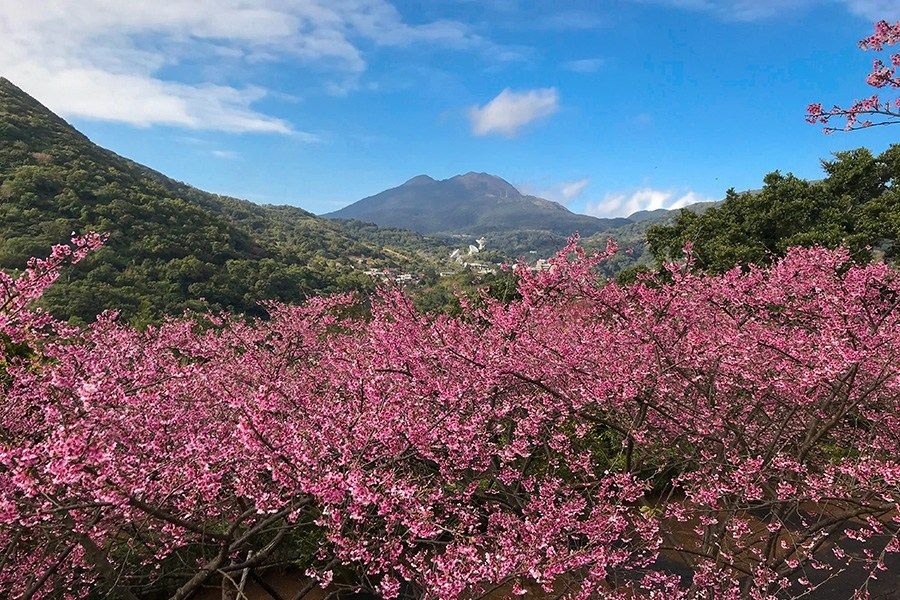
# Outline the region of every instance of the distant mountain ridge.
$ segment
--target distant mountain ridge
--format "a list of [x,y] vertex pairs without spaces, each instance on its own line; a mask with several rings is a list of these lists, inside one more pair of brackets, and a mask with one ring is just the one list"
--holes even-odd
[[629,223],[629,219],[619,218],[605,219],[574,213],[558,203],[535,196],[523,194],[511,184],[498,176],[485,173],[470,172],[441,180],[436,180],[427,175],[419,175],[398,186],[358,201],[337,211],[322,216],[337,219],[352,219],[374,223],[378,225],[409,229],[422,234],[468,233],[473,235],[524,230],[544,231],[565,236],[577,232],[585,236],[596,234]]

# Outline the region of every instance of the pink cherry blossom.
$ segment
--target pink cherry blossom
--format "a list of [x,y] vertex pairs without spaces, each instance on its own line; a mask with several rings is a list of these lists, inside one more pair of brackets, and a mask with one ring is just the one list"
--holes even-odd
[[140,332],[105,314],[84,330],[61,323],[30,307],[67,261],[77,260],[101,240],[90,236],[61,247],[17,277],[3,276],[1,321],[4,398],[0,414],[0,586],[12,598],[83,598],[109,590],[132,599],[169,586],[171,598],[187,599],[203,585],[293,561],[333,588],[365,589],[391,599],[401,594],[446,600],[543,590],[573,598],[785,598],[809,595],[824,578],[850,577],[851,567],[877,578],[900,547],[900,277],[886,264],[854,265],[845,251],[794,248],[778,264],[707,277],[681,264],[669,265],[670,284],[646,278],[634,284],[601,283],[594,268],[617,249],[590,256],[574,240],[541,272],[520,271],[520,299],[505,305],[486,296],[456,317],[419,314],[402,291],[382,289],[363,319],[352,295],[312,299],[301,306],[267,304],[268,320],[253,321],[225,315],[170,320]]
[[[807,108],[806,120],[812,124],[821,123],[826,125],[824,131],[828,133],[840,130],[855,130],[880,125],[900,123],[900,97],[886,100],[875,93],[869,97],[856,101],[847,107],[834,106],[826,111],[820,103],[812,103]],[[880,59],[874,59],[871,71],[865,80],[868,85],[877,88],[900,88],[900,76],[897,72],[897,68],[900,64],[900,53],[892,53],[888,59],[889,65]],[[890,46],[900,41],[900,21],[892,24],[882,20],[875,24],[873,34],[858,43],[863,50],[883,51],[886,46]],[[844,127],[836,127],[829,125],[832,120],[844,119]],[[870,117],[879,119],[873,121]]]

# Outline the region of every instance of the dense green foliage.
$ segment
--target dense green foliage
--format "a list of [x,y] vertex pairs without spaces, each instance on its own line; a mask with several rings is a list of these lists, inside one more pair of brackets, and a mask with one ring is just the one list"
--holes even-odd
[[[347,228],[294,207],[262,206],[197,190],[96,146],[61,119],[6,80],[0,79],[0,269],[21,269],[29,256],[43,254],[51,244],[67,241],[72,232],[99,231],[110,235],[106,247],[67,273],[44,301],[56,316],[87,320],[106,308],[119,310],[124,318],[143,323],[164,314],[206,308],[256,313],[260,299],[295,301],[313,293],[372,288],[372,281],[359,270],[368,266],[402,266],[428,259],[421,257],[427,245],[412,239],[416,234],[392,232],[375,235],[368,227]],[[405,247],[397,250],[386,247],[395,242]]]
[[822,161],[827,177],[820,181],[808,181],[775,172],[765,177],[765,185],[761,191],[739,193],[729,190],[725,202],[700,214],[683,209],[672,225],[654,225],[647,230],[647,238],[650,250],[657,260],[662,262],[680,258],[685,242],[692,242],[697,267],[710,272],[723,272],[738,264],[767,264],[793,246],[847,246],[856,260],[866,261],[876,257],[895,262],[900,256],[900,145],[894,145],[877,157],[865,149],[836,153],[834,161]]

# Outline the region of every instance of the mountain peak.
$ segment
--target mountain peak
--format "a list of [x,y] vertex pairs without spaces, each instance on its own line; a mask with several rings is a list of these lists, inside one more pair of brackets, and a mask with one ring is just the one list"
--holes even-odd
[[39,106],[48,113],[51,112],[34,98],[17,86],[11,81],[4,77],[0,77],[0,96],[9,99],[16,99],[27,102],[29,104]]
[[420,174],[408,180],[403,184],[404,186],[411,185],[418,185],[422,184],[433,183],[435,180],[431,177],[425,174]]
[[482,172],[469,172],[463,175],[458,175],[451,178],[448,181],[460,184],[467,189],[481,193],[490,196],[500,196],[505,198],[512,197],[520,197],[521,193],[511,184],[498,176]]
[[502,183],[508,185],[512,185],[505,180],[498,176],[483,172],[477,172],[471,171],[464,174],[455,176],[449,179],[467,182],[481,182]]
[[77,144],[83,151],[89,140],[60,117],[5,77],[0,77],[0,119],[8,128],[5,133],[6,141],[19,140],[26,144],[34,151],[44,152],[59,143],[60,138],[64,138],[71,144]]

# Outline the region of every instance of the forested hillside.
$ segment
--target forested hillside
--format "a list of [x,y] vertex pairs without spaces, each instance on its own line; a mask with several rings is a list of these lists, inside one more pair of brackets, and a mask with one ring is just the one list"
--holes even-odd
[[[310,294],[372,287],[370,279],[352,266],[402,264],[417,259],[424,245],[411,243],[420,236],[406,232],[374,232],[366,228],[346,228],[295,207],[261,206],[245,201],[203,192],[99,147],[10,82],[0,78],[0,269],[21,269],[29,256],[44,254],[50,245],[68,240],[72,232],[98,231],[110,235],[105,247],[63,277],[43,301],[57,316],[88,321],[104,309],[116,309],[127,319],[142,322],[190,308],[212,308],[257,313],[260,299],[297,301]],[[385,244],[410,242],[406,248],[384,251]]]

